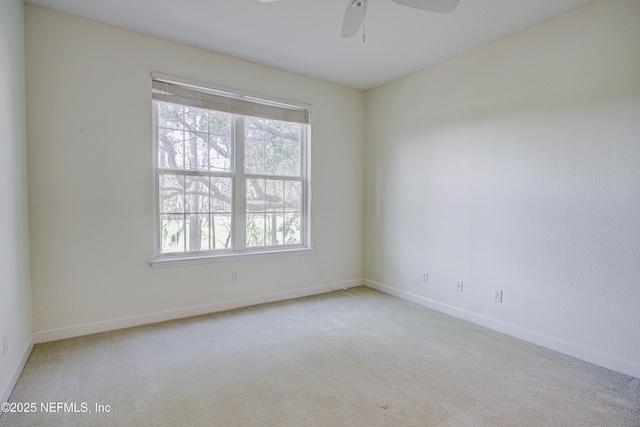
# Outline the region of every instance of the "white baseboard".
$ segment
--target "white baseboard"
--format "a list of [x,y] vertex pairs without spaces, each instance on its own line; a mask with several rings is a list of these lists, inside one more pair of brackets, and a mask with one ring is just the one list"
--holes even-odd
[[0,397],[0,403],[7,402],[20,376],[34,345],[34,335],[32,334],[19,360],[17,365],[14,370],[14,372],[9,381],[1,390]]
[[599,366],[634,377],[640,378],[640,365],[605,355],[544,335],[474,313],[420,296],[372,281],[363,279],[364,285],[371,288],[423,306],[470,322],[517,338]]
[[33,340],[35,344],[120,329],[147,324],[190,317],[255,305],[303,297],[359,286],[363,284],[361,279],[310,287],[288,291],[262,295],[190,307],[116,319],[34,332]]

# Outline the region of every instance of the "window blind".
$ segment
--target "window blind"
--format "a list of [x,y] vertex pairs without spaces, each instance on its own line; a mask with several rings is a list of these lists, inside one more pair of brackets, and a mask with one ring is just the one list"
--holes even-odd
[[169,102],[194,107],[247,116],[306,124],[310,124],[310,110],[303,108],[241,94],[210,89],[153,77],[152,83],[152,96],[154,100]]

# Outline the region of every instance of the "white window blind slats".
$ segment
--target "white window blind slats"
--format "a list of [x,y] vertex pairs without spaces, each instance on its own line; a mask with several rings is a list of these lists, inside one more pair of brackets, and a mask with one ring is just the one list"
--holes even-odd
[[310,110],[286,105],[277,105],[277,103],[259,102],[255,100],[242,99],[241,95],[228,94],[228,95],[217,94],[213,91],[205,88],[196,88],[168,81],[153,79],[152,84],[152,96],[154,100],[169,102],[188,106],[247,116],[305,124],[310,124]]

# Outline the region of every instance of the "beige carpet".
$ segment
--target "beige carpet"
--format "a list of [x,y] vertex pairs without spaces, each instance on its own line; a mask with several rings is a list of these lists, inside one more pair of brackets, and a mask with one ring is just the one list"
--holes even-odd
[[[0,416],[0,425],[17,426],[640,426],[640,381],[368,289],[363,287],[318,296],[36,345],[9,401],[15,403],[36,403],[36,413],[6,413]],[[62,412],[43,412],[42,403]],[[97,403],[110,412],[95,412]]]

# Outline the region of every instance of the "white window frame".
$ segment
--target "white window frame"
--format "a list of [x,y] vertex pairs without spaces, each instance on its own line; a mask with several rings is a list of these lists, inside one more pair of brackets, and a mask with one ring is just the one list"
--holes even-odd
[[[311,216],[310,147],[311,139],[310,124],[302,125],[301,158],[301,171],[300,178],[292,178],[301,181],[303,189],[300,238],[300,244],[288,244],[246,248],[246,180],[247,176],[266,179],[293,179],[289,177],[251,174],[244,172],[244,115],[234,114],[232,118],[232,141],[231,170],[229,174],[232,178],[232,221],[231,248],[195,252],[161,253],[159,198],[158,136],[156,100],[152,100],[153,119],[152,124],[153,179],[154,257],[150,264],[153,268],[157,268],[216,262],[223,262],[310,254],[313,250],[311,243]],[[266,105],[282,105],[311,111],[311,105],[254,94],[153,72],[152,80],[161,80],[194,87],[199,89],[214,91],[234,99],[243,99]]]

